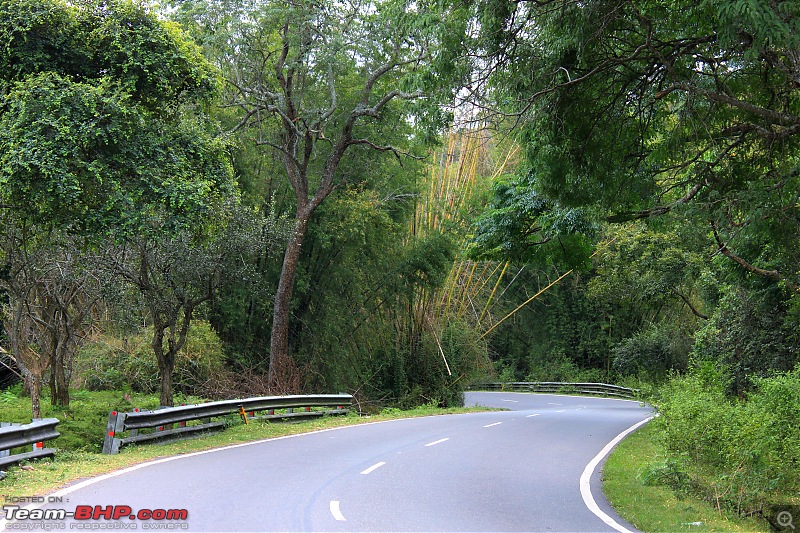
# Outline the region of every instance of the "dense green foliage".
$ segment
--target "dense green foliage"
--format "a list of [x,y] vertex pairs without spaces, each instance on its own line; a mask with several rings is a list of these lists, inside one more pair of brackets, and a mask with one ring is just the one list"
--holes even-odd
[[791,372],[754,380],[754,390],[741,400],[726,396],[725,377],[716,370],[714,364],[702,363],[690,375],[672,380],[656,403],[662,415],[657,421],[663,443],[670,454],[666,462],[651,467],[648,476],[651,482],[667,483],[681,490],[698,493],[710,501],[745,515],[761,511],[765,504],[786,503],[786,498],[795,495],[800,482],[796,461],[800,454],[800,367]]
[[[481,21],[480,31],[465,37],[489,59],[476,71],[488,116],[513,117],[526,160],[513,178],[496,187],[489,209],[477,223],[473,253],[478,257],[508,259],[561,269],[580,264],[587,279],[585,294],[608,321],[610,345],[597,351],[612,350],[616,371],[658,378],[669,368],[685,369],[690,352],[721,361],[734,376],[732,390],[745,391],[749,375],[790,370],[798,360],[796,348],[798,285],[800,210],[798,206],[798,148],[800,113],[797,79],[797,5],[791,2],[707,2],[678,4],[658,2],[517,3],[501,0],[488,0],[468,5],[452,4],[452,15]],[[591,313],[581,312],[563,318],[586,324],[596,320]],[[587,268],[590,242],[594,242],[595,257]]]
[[[81,350],[77,357],[75,372],[78,378],[74,384],[78,388],[94,391],[122,391],[151,394],[160,392],[160,379],[157,362],[151,346],[152,328],[145,328],[133,335],[122,339],[104,335],[99,337]],[[191,325],[187,342],[177,355],[173,377],[173,385],[176,393],[185,396],[197,396],[208,397],[211,390],[208,384],[223,379],[225,355],[221,341],[207,322],[197,321]]]
[[213,127],[201,110],[209,104],[217,83],[213,68],[173,25],[167,24],[140,6],[127,2],[84,4],[77,8],[60,1],[33,1],[0,3],[0,38],[2,45],[0,90],[3,100],[0,116],[0,200],[26,218],[38,223],[55,224],[86,234],[139,232],[152,226],[155,215],[161,228],[199,222],[215,203],[234,192],[222,141],[214,135]]

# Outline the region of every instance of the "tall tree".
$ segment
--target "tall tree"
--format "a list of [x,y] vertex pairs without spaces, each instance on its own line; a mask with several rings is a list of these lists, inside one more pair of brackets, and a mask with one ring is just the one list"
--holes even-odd
[[277,392],[284,389],[285,377],[292,367],[289,349],[289,329],[292,298],[301,251],[312,216],[333,191],[349,177],[341,170],[344,157],[358,147],[401,155],[402,146],[387,144],[380,130],[408,117],[397,103],[422,97],[415,77],[429,53],[425,14],[413,2],[269,2],[251,14],[239,30],[241,52],[232,68],[230,105],[242,112],[238,130],[248,129],[258,145],[270,148],[280,160],[294,195],[295,204],[294,227],[286,248],[274,303],[270,347],[270,382]]

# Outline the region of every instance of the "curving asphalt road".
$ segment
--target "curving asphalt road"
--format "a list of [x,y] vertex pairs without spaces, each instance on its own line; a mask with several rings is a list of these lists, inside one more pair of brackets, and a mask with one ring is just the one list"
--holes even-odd
[[[503,393],[467,393],[467,404],[509,408],[505,411],[408,419],[354,426],[236,446],[156,461],[73,485],[46,498],[57,501],[11,511],[19,518],[29,509],[42,509],[5,525],[6,530],[60,529],[125,530],[249,531],[619,531],[634,529],[615,514],[602,496],[595,464],[604,457],[604,448],[620,434],[651,416],[651,411],[635,402],[581,397]],[[65,520],[51,509],[78,512],[78,516],[118,512],[117,520]],[[140,510],[176,511],[172,520],[137,519]]]

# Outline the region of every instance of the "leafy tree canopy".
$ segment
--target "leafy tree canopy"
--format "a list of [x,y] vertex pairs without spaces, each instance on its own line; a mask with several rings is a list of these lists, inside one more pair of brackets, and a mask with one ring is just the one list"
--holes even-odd
[[789,1],[735,0],[691,2],[642,1],[532,2],[488,0],[454,7],[454,14],[474,20],[479,30],[472,32],[475,55],[482,57],[475,87],[483,83],[486,113],[518,120],[533,173],[527,178],[532,188],[562,207],[596,206],[613,222],[671,214],[705,229],[716,242],[719,252],[736,263],[735,268],[798,288],[800,217],[799,203],[800,80],[800,3]]
[[57,0],[0,1],[0,202],[37,223],[56,224],[81,233],[115,231],[122,234],[140,231],[158,217],[157,228],[171,228],[209,213],[217,201],[234,193],[224,142],[215,137],[213,126],[203,114],[218,86],[215,70],[177,29],[133,2],[120,1],[71,4]]
[[469,245],[470,254],[481,259],[507,258],[522,262],[537,262],[544,264],[553,261],[571,266],[581,265],[588,257],[591,246],[590,237],[597,233],[597,225],[588,211],[582,208],[559,208],[556,203],[540,193],[524,178],[515,177],[507,181],[498,181],[493,187],[493,195],[486,210],[478,219],[475,225],[475,235]]

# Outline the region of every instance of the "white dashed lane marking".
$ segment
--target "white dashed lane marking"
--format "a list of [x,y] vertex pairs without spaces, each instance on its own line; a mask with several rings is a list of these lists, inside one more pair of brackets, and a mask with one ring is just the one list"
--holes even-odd
[[346,521],[345,517],[342,514],[339,507],[340,503],[339,501],[330,501],[330,510],[332,514],[337,521]]
[[375,464],[361,472],[362,475],[366,475],[372,472],[378,468],[386,464],[385,462],[380,462]]

